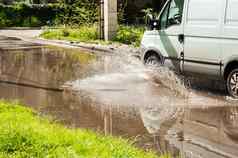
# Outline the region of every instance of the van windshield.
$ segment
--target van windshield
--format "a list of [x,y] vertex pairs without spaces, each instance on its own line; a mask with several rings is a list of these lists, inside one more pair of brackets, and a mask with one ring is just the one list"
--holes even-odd
[[182,19],[183,9],[184,4],[184,0],[172,0],[168,2],[166,6],[161,15],[160,20],[160,27],[161,29],[165,29],[173,25],[177,25],[181,23]]

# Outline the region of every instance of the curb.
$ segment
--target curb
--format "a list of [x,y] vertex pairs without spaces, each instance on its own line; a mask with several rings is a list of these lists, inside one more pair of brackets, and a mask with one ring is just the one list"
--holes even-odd
[[[60,47],[64,47],[61,45],[66,45],[70,47],[79,48],[91,51],[98,52],[110,53],[110,54],[114,53],[118,50],[120,50],[120,48],[115,47],[108,45],[110,46],[96,45],[98,44],[81,43],[72,42],[60,40],[51,40],[40,38],[35,38],[35,40],[47,42],[46,43],[45,45],[56,45]],[[141,58],[140,54],[134,52],[133,54],[132,52],[132,56],[137,57],[135,58],[141,59]],[[36,42],[37,44],[37,41],[29,41],[32,42]],[[26,39],[21,39],[24,40],[28,40]],[[138,52],[137,50],[136,52]]]
[[40,30],[43,28],[39,27],[0,27],[0,30]]
[[94,45],[90,46],[87,44],[88,45],[82,44],[72,44],[72,46],[80,47],[85,49],[89,49],[95,51],[102,51],[112,53],[115,51],[115,48],[111,48],[100,46],[92,46]]
[[81,43],[72,42],[59,40],[50,40],[42,38],[36,38],[36,40],[39,40],[51,43],[66,45],[70,46],[77,47],[89,50],[96,51],[101,51],[109,53],[113,53],[116,49],[112,47],[110,49],[108,46],[104,46],[95,44]]
[[[17,38],[27,42],[34,43],[42,45],[54,45],[60,47],[79,48],[91,51],[95,51],[109,53],[114,53],[119,50],[120,50],[122,45],[122,48],[124,44],[116,45],[105,45],[89,43],[79,42],[73,42],[62,40],[54,40],[46,39],[38,37],[25,37],[17,34],[9,35],[2,34],[2,36],[14,38]],[[5,30],[11,30],[9,29],[15,30],[13,29],[20,30],[32,30],[32,28],[27,28],[29,27],[23,28],[14,27],[15,28],[8,28]],[[34,29],[38,30],[37,28]],[[126,44],[125,46],[127,46]]]

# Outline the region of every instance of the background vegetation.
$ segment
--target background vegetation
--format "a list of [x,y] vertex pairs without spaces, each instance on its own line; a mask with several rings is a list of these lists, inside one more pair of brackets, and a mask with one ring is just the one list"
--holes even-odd
[[114,39],[112,40],[114,41],[126,44],[136,46],[134,47],[138,47],[140,44],[143,34],[145,30],[146,29],[142,26],[132,26],[134,25],[129,26],[121,25],[119,28],[117,33]]
[[41,37],[48,39],[66,40],[70,41],[81,42],[93,42],[97,40],[98,40],[98,30],[96,25],[82,25],[75,28],[73,27],[57,28],[59,29],[53,28],[47,28],[41,35]]
[[0,27],[12,27],[19,26],[28,27],[41,26],[46,25],[53,22],[53,21],[56,17],[58,12],[60,9],[58,5],[54,4],[38,6],[39,5],[33,5],[33,6],[21,3],[9,6],[4,5],[0,5]]
[[[99,0],[0,0],[0,27],[37,27],[41,26],[56,27],[60,29],[46,29],[44,33],[40,36],[49,39],[54,39],[75,41],[86,42],[98,42],[98,33],[99,7]],[[144,8],[153,7],[154,5],[154,11],[159,10],[165,1],[166,0],[149,0],[145,1],[141,0],[118,0],[118,17],[120,25],[116,37],[112,40],[114,41],[126,44],[131,44],[135,46],[139,46],[144,30],[144,28],[141,24],[145,22],[146,13]],[[137,3],[141,3],[141,6],[137,4]],[[37,4],[31,4],[33,3],[39,3]],[[10,5],[4,5],[6,4],[12,4]]]
[[56,20],[56,24],[61,24],[68,25],[72,26],[72,25],[93,24],[98,21],[98,13],[99,5],[98,0],[59,0],[58,3],[58,4],[64,9],[60,11]]
[[[42,26],[51,24],[60,25],[73,25],[90,24],[94,23],[98,21],[99,6],[100,0],[0,0],[0,15],[1,23],[0,27],[21,26]],[[118,0],[118,15],[120,24],[143,24],[144,22],[143,18],[145,14],[142,10],[149,8],[153,8],[153,10],[159,12],[166,0]]]
[[78,26],[84,24],[92,24],[98,21],[98,6],[94,0],[75,0],[67,1],[61,0],[57,3],[52,4],[36,5],[32,5],[24,3],[16,3],[12,5],[6,5],[0,4],[0,27],[33,27],[49,25],[64,25],[71,26],[76,25]]
[[[102,43],[103,42],[99,40],[98,30],[97,25],[83,25],[76,28],[72,27],[60,28],[57,29],[53,28],[46,28],[46,29],[41,35],[41,37],[48,39],[66,40],[76,42],[100,43]],[[139,45],[145,29],[143,26],[130,26],[120,25],[117,33],[113,41],[125,44],[132,45],[136,47],[140,46]]]

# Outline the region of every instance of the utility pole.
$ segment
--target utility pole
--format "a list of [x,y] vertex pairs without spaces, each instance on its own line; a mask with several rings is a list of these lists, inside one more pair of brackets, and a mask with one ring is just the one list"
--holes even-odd
[[117,30],[118,25],[117,12],[117,0],[104,0],[104,6],[103,4],[104,8],[104,39],[107,41],[111,40],[115,37]]
[[99,31],[100,39],[103,40],[104,40],[104,0],[99,0],[100,9],[99,10]]

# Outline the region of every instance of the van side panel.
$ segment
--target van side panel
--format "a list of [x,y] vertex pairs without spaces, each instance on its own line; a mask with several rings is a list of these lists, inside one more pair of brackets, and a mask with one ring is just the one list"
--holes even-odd
[[196,73],[205,74],[213,76],[220,76],[221,56],[221,46],[219,37],[220,35],[222,17],[222,5],[224,0],[188,0],[186,18],[185,17],[184,28],[185,41],[184,44],[184,71],[190,73]]
[[222,45],[222,60],[224,64],[225,65],[229,63],[231,61],[237,60],[238,62],[238,0],[226,0],[224,5],[224,9],[223,12],[225,13],[223,17],[224,20],[223,21],[221,29]]
[[185,24],[185,33],[190,36],[198,36],[213,37],[217,37],[220,29],[219,23],[220,21],[220,14],[219,14],[222,9],[221,5],[223,0],[188,0],[187,15],[186,13]]

